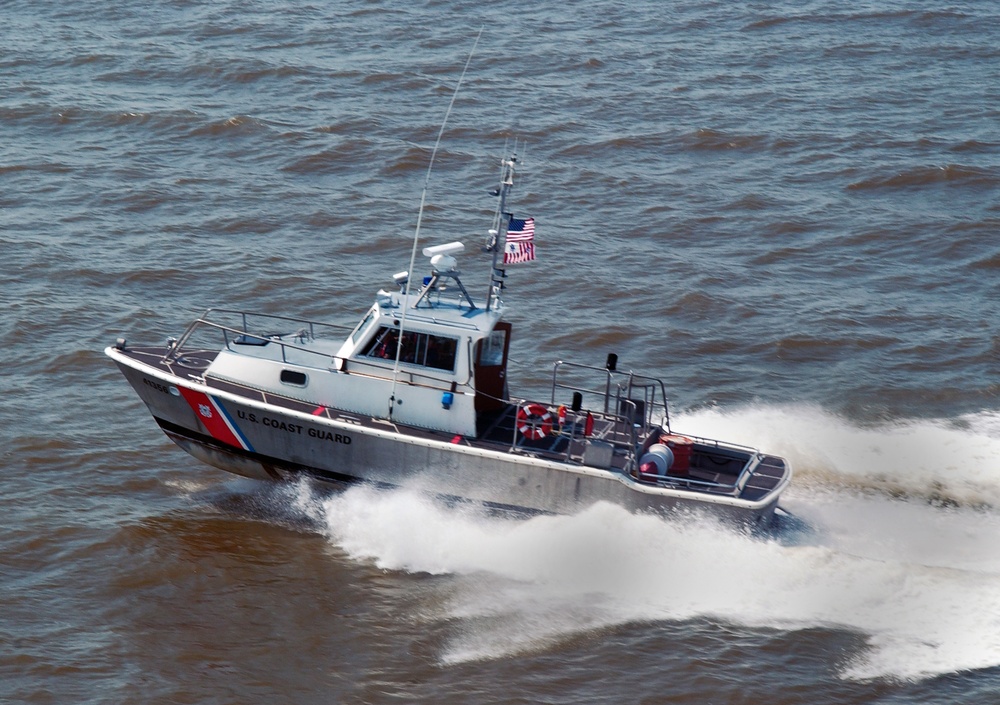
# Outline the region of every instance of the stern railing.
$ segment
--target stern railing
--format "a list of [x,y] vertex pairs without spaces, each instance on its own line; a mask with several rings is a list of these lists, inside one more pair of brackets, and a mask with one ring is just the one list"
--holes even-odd
[[[729,483],[678,475],[674,476],[643,472],[637,464],[634,475],[636,479],[663,487],[679,487],[712,493],[737,497],[741,494],[758,467],[762,456],[756,449],[745,448],[751,452],[750,456],[733,482]],[[692,439],[699,443],[706,439]],[[719,442],[713,442],[719,447]],[[725,444],[729,447],[736,447]]]

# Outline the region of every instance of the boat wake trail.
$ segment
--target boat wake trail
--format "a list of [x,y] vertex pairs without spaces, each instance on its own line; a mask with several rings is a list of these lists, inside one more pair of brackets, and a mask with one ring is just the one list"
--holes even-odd
[[[741,417],[725,430],[759,436],[767,427],[786,438],[784,450],[801,471],[787,505],[812,531],[751,536],[699,515],[639,516],[609,504],[597,504],[576,515],[518,519],[493,515],[473,506],[446,507],[413,490],[385,492],[359,486],[333,496],[319,497],[304,482],[295,489],[294,505],[351,557],[387,570],[451,576],[433,611],[451,635],[439,658],[445,665],[545,649],[578,635],[629,624],[708,619],[753,629],[839,629],[864,636],[866,648],[834,663],[844,679],[917,679],[944,673],[1000,665],[1000,513],[989,508],[1000,493],[1000,481],[988,477],[987,452],[1000,449],[988,432],[996,418],[966,419],[959,425],[925,423],[882,429],[857,429],[817,412],[811,417],[800,410],[762,409]],[[728,416],[711,412],[684,418],[683,428],[711,436],[715,427],[730,424]],[[938,455],[912,450],[912,441],[929,437]],[[913,468],[889,452],[909,448]]]
[[859,427],[814,406],[745,408],[725,411],[705,410],[678,416],[672,423],[683,431],[712,438],[722,436],[754,445],[789,458],[796,472],[793,485],[797,487],[821,485],[864,492],[879,492],[891,496],[923,499],[935,503],[1000,508],[1000,412],[982,412],[953,419],[910,421],[875,427]]

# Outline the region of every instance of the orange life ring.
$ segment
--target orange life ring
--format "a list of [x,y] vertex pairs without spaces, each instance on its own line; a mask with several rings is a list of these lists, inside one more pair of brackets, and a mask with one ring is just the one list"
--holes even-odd
[[517,429],[527,440],[539,440],[550,434],[552,430],[552,417],[548,410],[540,404],[532,403],[520,408],[517,415]]

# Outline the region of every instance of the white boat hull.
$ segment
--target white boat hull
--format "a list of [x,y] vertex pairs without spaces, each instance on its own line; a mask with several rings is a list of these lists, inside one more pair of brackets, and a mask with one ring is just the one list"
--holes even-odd
[[637,511],[670,512],[681,510],[703,511],[743,523],[762,525],[770,521],[790,471],[779,486],[757,502],[734,496],[709,494],[639,482],[631,474],[476,446],[464,437],[400,427],[387,420],[370,418],[328,417],[253,400],[136,361],[111,347],[108,352],[166,434],[193,457],[223,470],[258,479],[286,479],[301,474],[336,483],[369,482],[386,487],[407,487],[450,498],[461,498],[490,506],[528,512],[570,514],[603,500]]

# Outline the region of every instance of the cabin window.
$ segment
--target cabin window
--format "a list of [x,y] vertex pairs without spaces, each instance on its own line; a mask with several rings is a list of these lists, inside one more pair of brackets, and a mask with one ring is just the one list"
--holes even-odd
[[303,387],[307,385],[307,378],[306,374],[295,370],[283,369],[280,373],[280,381],[283,383]]
[[482,366],[498,366],[503,364],[503,356],[506,343],[507,330],[498,329],[492,331],[488,337],[483,340],[479,364]]
[[[454,371],[457,351],[457,339],[412,331],[405,331],[402,337],[402,344],[399,356],[401,362],[441,370]],[[399,334],[398,328],[383,326],[365,347],[361,354],[369,357],[394,361],[396,356]]]

